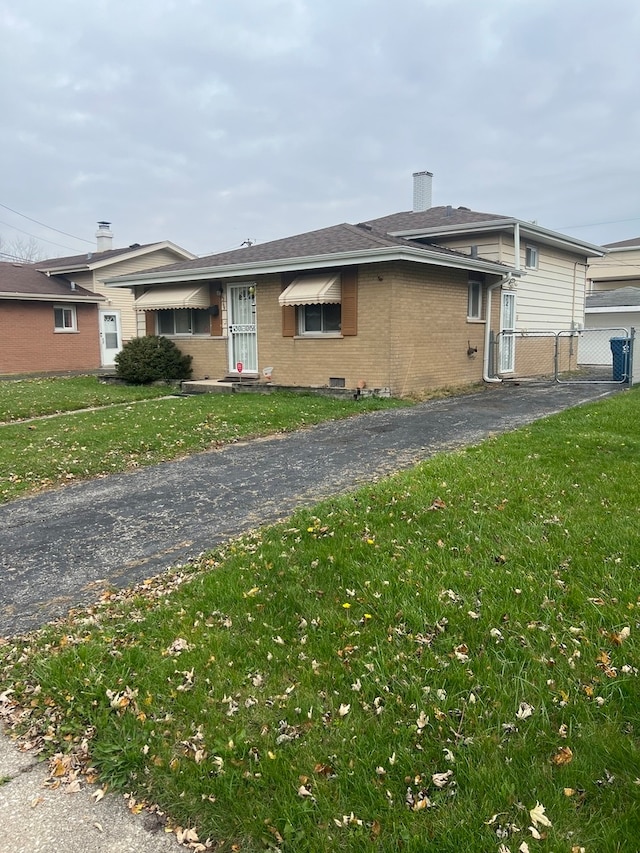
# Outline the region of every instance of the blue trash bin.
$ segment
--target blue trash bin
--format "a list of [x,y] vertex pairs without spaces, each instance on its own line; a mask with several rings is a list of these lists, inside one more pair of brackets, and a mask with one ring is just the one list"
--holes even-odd
[[629,364],[630,342],[629,338],[623,337],[614,337],[609,340],[613,358],[613,381],[622,382],[627,382],[629,379]]

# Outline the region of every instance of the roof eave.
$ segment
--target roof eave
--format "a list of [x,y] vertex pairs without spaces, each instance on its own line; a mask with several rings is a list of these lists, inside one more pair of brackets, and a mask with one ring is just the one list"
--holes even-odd
[[158,243],[150,244],[146,246],[133,249],[129,252],[125,252],[107,259],[88,259],[86,263],[77,265],[54,267],[56,266],[49,266],[45,268],[38,268],[38,271],[53,274],[61,274],[85,271],[90,271],[110,266],[114,264],[140,257],[162,249],[169,249],[185,260],[193,260],[198,256],[178,246],[170,241],[163,241]]
[[93,296],[86,295],[82,295],[72,292],[68,294],[39,294],[16,292],[10,292],[2,291],[0,294],[0,299],[9,300],[32,301],[57,302],[88,303],[97,303],[105,301],[105,297],[97,294]]
[[106,280],[106,285],[114,287],[129,287],[138,284],[166,283],[168,281],[190,281],[207,278],[223,279],[236,277],[240,275],[260,275],[312,269],[320,267],[328,268],[350,264],[366,264],[398,260],[406,260],[433,265],[480,271],[505,275],[515,271],[505,265],[473,258],[451,257],[440,253],[409,247],[383,247],[383,248],[270,260],[256,263],[228,264],[183,270],[164,271],[159,270],[154,273],[145,273],[116,277]]
[[623,306],[609,306],[585,307],[585,313],[592,314],[619,313],[632,313],[640,311],[640,305],[625,305]]
[[469,233],[500,231],[513,228],[516,224],[520,226],[521,236],[529,236],[541,242],[558,247],[589,256],[599,257],[604,255],[606,251],[603,247],[577,240],[526,221],[515,219],[501,219],[463,223],[447,226],[389,232],[390,236],[415,239],[442,236],[457,236]]

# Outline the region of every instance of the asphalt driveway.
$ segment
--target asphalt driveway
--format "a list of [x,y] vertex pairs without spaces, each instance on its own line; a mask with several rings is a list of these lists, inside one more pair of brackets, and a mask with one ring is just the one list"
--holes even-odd
[[507,384],[488,387],[474,394],[426,402],[412,408],[361,415],[353,419],[326,423],[288,435],[234,445],[133,472],[79,483],[0,506],[0,636],[24,632],[64,614],[72,605],[93,601],[106,586],[127,586],[195,556],[245,530],[284,518],[298,507],[353,488],[412,465],[441,451],[479,442],[488,435],[513,429],[564,409],[620,391],[620,386],[578,385]]

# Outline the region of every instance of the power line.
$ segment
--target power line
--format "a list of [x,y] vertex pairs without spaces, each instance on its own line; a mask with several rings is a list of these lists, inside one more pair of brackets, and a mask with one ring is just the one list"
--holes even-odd
[[588,224],[576,225],[561,226],[558,230],[563,231],[569,229],[578,229],[582,228],[603,226],[606,225],[640,221],[640,217],[636,217],[634,218],[624,219],[593,223]]
[[84,238],[80,238],[67,232],[62,231],[39,221],[19,212],[0,202],[0,207],[1,207],[17,215],[43,227],[58,233],[86,243],[91,243],[93,242]]
[[38,241],[45,242],[50,244],[56,246],[67,249],[74,252],[77,252],[77,249],[43,238],[37,236],[18,228],[3,221],[0,221],[0,224],[26,235]]

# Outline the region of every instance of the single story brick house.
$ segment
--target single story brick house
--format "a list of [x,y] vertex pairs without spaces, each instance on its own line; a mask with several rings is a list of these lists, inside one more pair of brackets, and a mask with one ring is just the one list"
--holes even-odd
[[106,277],[133,272],[178,260],[193,259],[195,255],[168,241],[143,245],[135,244],[121,248],[113,248],[110,222],[99,222],[95,250],[78,255],[22,263],[0,262],[0,375],[91,371],[111,367],[124,342],[137,334],[137,315],[132,294],[126,290],[107,289],[103,282]]
[[[138,333],[167,335],[193,357],[194,378],[225,380],[249,377],[279,385],[377,390],[397,396],[418,395],[428,390],[518,375],[515,331],[520,327],[550,328],[583,323],[585,275],[588,255],[602,254],[599,248],[509,217],[430,205],[430,173],[414,174],[414,210],[357,224],[344,224],[107,280],[108,287],[132,289],[139,318]],[[498,332],[498,344],[490,343]]]
[[45,275],[30,264],[2,262],[0,266],[0,374],[8,375],[41,371],[45,365],[48,372],[68,372],[100,367],[100,353],[98,331],[98,319],[99,305],[105,301],[103,296],[92,292],[62,277]]

